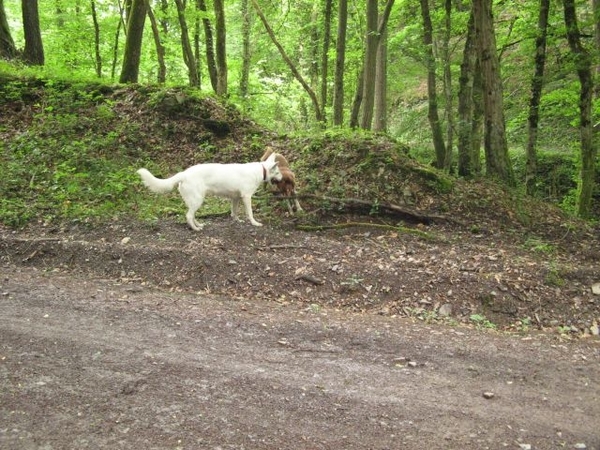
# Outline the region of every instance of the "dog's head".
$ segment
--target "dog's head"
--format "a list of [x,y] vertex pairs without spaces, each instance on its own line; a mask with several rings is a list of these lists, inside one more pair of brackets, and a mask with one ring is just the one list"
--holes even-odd
[[271,182],[277,187],[277,189],[282,195],[290,197],[295,195],[295,180],[294,175],[291,171],[287,170],[282,170],[281,172],[282,176],[281,180],[275,180]]
[[275,154],[271,154],[262,164],[265,171],[265,177],[264,182],[277,182],[281,181],[283,177],[279,169],[278,164],[275,160]]

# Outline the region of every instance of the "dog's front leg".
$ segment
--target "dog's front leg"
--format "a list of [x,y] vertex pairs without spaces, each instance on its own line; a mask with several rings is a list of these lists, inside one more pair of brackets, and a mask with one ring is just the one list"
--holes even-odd
[[241,197],[244,204],[246,213],[247,216],[252,225],[257,226],[262,226],[262,224],[254,219],[253,214],[251,200],[251,196],[249,195],[245,195]]

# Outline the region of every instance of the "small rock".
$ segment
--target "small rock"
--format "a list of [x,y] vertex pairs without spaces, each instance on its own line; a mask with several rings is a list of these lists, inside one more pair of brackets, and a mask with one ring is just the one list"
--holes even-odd
[[600,282],[596,282],[598,283],[594,283],[591,288],[593,294],[596,295],[600,295]]
[[452,313],[452,305],[448,303],[446,303],[440,307],[438,311],[439,315],[446,317],[450,316]]
[[494,398],[495,394],[493,392],[487,391],[482,394],[485,399],[490,399]]
[[528,444],[520,443],[519,446],[522,450],[531,450],[532,447],[531,444]]
[[407,365],[410,367],[417,367],[417,363],[414,361],[409,361]]
[[576,443],[574,446],[575,449],[587,449],[587,447],[585,443]]
[[121,240],[121,244],[124,245],[128,243],[131,239],[130,237],[125,237]]
[[599,326],[595,321],[589,329],[592,335],[597,336],[599,336],[600,334],[600,328]]

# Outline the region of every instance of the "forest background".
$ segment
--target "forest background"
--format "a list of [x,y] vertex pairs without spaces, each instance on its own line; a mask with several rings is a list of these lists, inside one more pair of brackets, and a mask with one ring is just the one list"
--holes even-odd
[[560,203],[564,210],[591,218],[598,201],[598,140],[600,108],[600,1],[594,0],[473,2],[431,1],[323,1],[271,2],[261,0],[215,1],[195,0],[110,0],[72,1],[0,0],[0,51],[3,71],[34,74],[46,78],[172,86],[188,85],[205,95],[214,95],[236,106],[244,113],[278,133],[303,132],[327,129],[372,130],[406,143],[414,155],[444,171],[466,177],[488,176],[542,198]]

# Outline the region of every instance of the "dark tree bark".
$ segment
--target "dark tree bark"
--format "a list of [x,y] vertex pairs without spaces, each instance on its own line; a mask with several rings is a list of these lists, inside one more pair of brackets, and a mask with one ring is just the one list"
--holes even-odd
[[508,153],[508,145],[506,137],[503,101],[503,93],[499,62],[496,50],[496,44],[492,13],[492,0],[474,0],[473,3],[475,28],[478,45],[478,56],[481,67],[484,116],[484,147],[486,158],[486,173],[488,177],[496,178],[512,186],[515,185],[514,175]]
[[361,128],[367,130],[371,129],[373,116],[374,105],[375,83],[376,70],[377,52],[379,37],[377,33],[378,27],[378,0],[367,0],[366,26],[367,25],[365,41],[366,42],[365,49],[363,76],[363,111],[361,121]]
[[242,66],[240,78],[240,97],[245,100],[248,97],[250,65],[251,61],[250,38],[250,34],[251,24],[249,10],[248,0],[241,0],[241,11],[243,23],[242,24]]
[[178,13],[178,17],[181,29],[181,39],[183,58],[188,70],[188,77],[190,86],[200,86],[200,78],[197,70],[197,66],[193,50],[189,38],[189,33],[185,16],[185,7],[182,2],[182,0],[175,0]]
[[528,140],[526,150],[527,159],[526,164],[526,177],[525,182],[527,194],[532,195],[534,191],[534,180],[537,170],[537,156],[536,147],[538,134],[539,112],[540,101],[542,92],[546,55],[547,32],[550,0],[540,0],[540,6],[538,20],[538,27],[536,39],[535,68],[531,86],[531,97],[529,106],[528,123]]
[[0,0],[0,58],[12,59],[17,56],[17,50],[12,37],[9,27],[4,5],[4,0]]
[[581,170],[579,188],[578,203],[577,207],[579,216],[586,218],[591,215],[592,207],[592,198],[595,182],[595,166],[597,154],[597,149],[594,144],[593,139],[592,106],[593,92],[592,59],[589,52],[581,43],[580,34],[576,13],[575,0],[564,0],[564,15],[567,32],[567,38],[580,82],[580,97],[579,101],[580,117],[581,163]]
[[218,90],[218,74],[217,65],[214,48],[213,32],[210,21],[206,16],[207,10],[205,0],[197,0],[197,9],[205,14],[202,20],[204,29],[205,39],[205,48],[208,71],[212,89],[216,93]]
[[97,17],[95,1],[91,0],[91,10],[94,28],[94,44],[95,60],[95,64],[96,76],[101,79],[102,76],[102,60],[100,50],[100,31],[98,22]]
[[452,27],[451,15],[452,11],[452,0],[444,0],[444,35],[442,49],[443,57],[443,71],[445,107],[445,111],[444,115],[446,120],[446,150],[443,165],[444,170],[450,172],[452,169],[452,160],[455,124],[454,117],[452,77],[450,46]]
[[380,38],[380,41],[378,46],[376,66],[375,87],[374,117],[373,122],[373,131],[384,132],[387,130],[387,28]]
[[338,22],[336,44],[336,57],[334,81],[333,106],[333,125],[340,126],[343,124],[344,91],[344,71],[346,47],[347,17],[348,19],[347,0],[339,0],[338,5]]
[[22,0],[23,27],[24,31],[25,45],[22,57],[25,63],[29,65],[44,65],[45,60],[42,40],[39,20],[38,1],[36,0]]
[[327,99],[328,97],[328,84],[329,62],[329,53],[331,38],[331,23],[333,4],[332,0],[325,0],[324,11],[324,17],[323,19],[324,23],[323,42],[321,58],[321,84],[320,91],[321,115],[325,121],[326,119],[325,108],[328,103]]
[[223,0],[213,0],[214,10],[215,10],[216,34],[216,46],[217,80],[217,87],[216,94],[220,96],[226,96],[228,91],[228,73],[226,51],[226,32],[225,17],[224,4]]
[[157,55],[158,70],[157,77],[157,82],[160,84],[164,84],[166,81],[166,79],[165,49],[161,39],[160,33],[159,26],[153,11],[149,5],[148,10],[148,17],[150,21],[153,36]]
[[472,154],[473,127],[474,109],[474,83],[477,53],[475,43],[475,36],[473,11],[471,11],[467,27],[465,43],[460,71],[458,101],[458,175],[465,177],[469,177],[476,174]]
[[[359,121],[359,115],[365,92],[364,91],[371,92],[363,86],[365,86],[365,61],[363,58],[363,64],[358,74],[359,77],[355,94],[351,109],[350,123],[350,127],[354,128],[358,127]],[[377,30],[375,34],[377,46],[379,45],[379,41],[387,26],[387,23],[395,0],[388,0],[381,16]],[[362,123],[370,125],[370,120],[365,120],[363,116]],[[372,121],[372,107],[370,113]]]
[[137,83],[139,74],[139,68],[141,56],[141,51],[145,21],[147,12],[147,0],[133,0],[127,22],[127,36],[125,46],[124,56],[122,69],[119,81],[121,83]]
[[425,55],[427,70],[428,110],[428,118],[432,133],[434,147],[436,156],[436,160],[435,164],[437,168],[443,169],[446,156],[446,151],[441,124],[439,117],[436,81],[436,67],[435,58],[433,52],[433,32],[428,0],[420,0],[423,25],[423,40],[425,47]]

